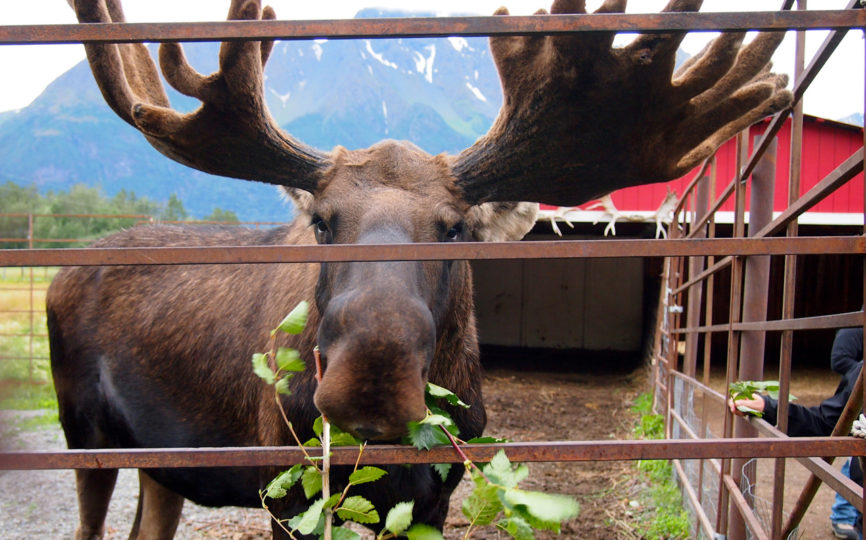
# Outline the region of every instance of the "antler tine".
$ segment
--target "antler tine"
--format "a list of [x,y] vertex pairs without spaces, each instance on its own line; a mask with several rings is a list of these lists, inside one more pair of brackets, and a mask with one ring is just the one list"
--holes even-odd
[[[771,74],[766,65],[783,36],[778,33],[763,34],[743,48],[741,33],[723,34],[674,77],[675,54],[684,32],[641,35],[625,48],[611,48],[611,35],[589,32],[564,36],[548,36],[535,40],[507,37],[491,37],[491,50],[502,80],[504,99],[499,115],[488,133],[454,159],[452,170],[467,199],[473,202],[525,200],[571,207],[623,187],[669,180],[681,176],[731,136],[766,115],[787,107],[792,99],[784,76]],[[582,12],[585,2],[578,0],[557,0],[553,12]],[[667,11],[690,11],[699,9],[701,0],[670,0]],[[625,6],[621,0],[607,0],[601,8],[613,11]]]
[[[728,95],[732,94],[735,89],[752,80],[768,64],[773,53],[784,38],[784,32],[764,32],[755,37],[751,42],[741,49],[737,55],[735,63],[715,85],[693,100],[693,105],[697,108],[702,108],[714,103]],[[786,77],[783,84],[787,84]]]
[[708,43],[700,52],[683,63],[674,75],[673,86],[678,89],[682,99],[689,99],[703,92],[713,86],[718,80],[719,73],[727,73],[737,58],[740,46],[745,36],[745,32],[725,33]]
[[[154,63],[144,45],[87,45],[88,57],[95,76],[108,102],[118,115],[144,133],[153,147],[174,160],[205,172],[249,180],[255,180],[312,191],[317,185],[322,172],[328,163],[326,155],[292,138],[275,124],[266,107],[263,89],[264,67],[273,46],[273,41],[238,41],[222,43],[220,53],[220,70],[205,77],[189,65],[179,43],[166,43],[160,47],[160,62],[165,79],[179,91],[202,101],[202,106],[191,114],[181,114],[171,108]],[[76,0],[76,12],[81,22],[124,22],[120,0]],[[274,19],[276,13],[269,7],[262,10],[260,0],[232,0],[228,18],[232,20]]]
[[[149,101],[162,106],[168,106],[169,100],[160,82],[156,67],[143,44],[102,45],[85,43],[85,48],[95,78],[106,101],[116,114],[131,125],[136,126],[131,112],[134,104],[143,101]],[[69,1],[81,23],[103,23],[126,22],[120,3],[116,0],[100,0],[89,2],[83,0]]]

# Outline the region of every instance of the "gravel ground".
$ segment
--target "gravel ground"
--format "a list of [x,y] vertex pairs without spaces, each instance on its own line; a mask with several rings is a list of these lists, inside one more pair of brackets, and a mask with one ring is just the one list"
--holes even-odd
[[[4,540],[42,539],[47,540],[72,538],[78,523],[78,511],[74,487],[74,472],[67,470],[49,471],[0,471],[0,493],[8,496],[0,496],[0,537]],[[186,501],[176,539],[222,538],[236,540],[270,538],[270,529],[265,511],[229,507],[216,509],[199,506]],[[36,412],[0,411],[0,445],[7,450],[38,449],[42,450],[65,449],[65,440],[58,426],[21,430],[14,427],[19,421],[42,413]],[[138,479],[136,470],[121,470],[107,517],[106,540],[127,539],[134,518],[138,497]]]

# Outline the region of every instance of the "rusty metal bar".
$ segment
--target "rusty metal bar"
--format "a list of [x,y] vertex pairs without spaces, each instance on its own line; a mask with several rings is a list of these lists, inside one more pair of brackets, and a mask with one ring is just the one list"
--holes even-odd
[[248,246],[123,248],[86,248],[17,250],[0,250],[0,266],[88,266],[268,263],[364,261],[450,260],[467,259],[540,259],[626,257],[662,257],[707,255],[866,254],[866,237],[816,237],[748,239],[736,238],[645,240],[641,239],[615,240],[473,243],[439,243],[352,245]]
[[689,439],[694,440],[698,440],[702,438],[692,430],[687,421],[674,409],[671,410],[671,415],[677,422],[680,426],[687,434]]
[[[696,326],[700,324],[703,289],[703,282],[696,284],[688,289],[687,326]],[[707,212],[709,198],[708,187],[709,179],[702,175],[697,183],[694,193],[693,224]],[[697,349],[699,335],[693,334],[687,334],[683,371],[692,377],[696,377],[697,367]],[[706,265],[706,256],[688,258],[688,277],[692,278],[696,275],[702,273]],[[699,229],[690,231],[694,238],[706,238],[706,228],[702,227]]]
[[769,537],[763,528],[740,490],[739,486],[729,473],[723,476],[723,483],[728,490],[730,497],[734,502],[739,514],[745,521],[753,536],[759,540],[769,540]]
[[790,319],[766,321],[742,322],[733,324],[725,323],[696,327],[692,327],[672,330],[672,334],[710,333],[727,331],[731,327],[736,331],[793,331],[827,329],[834,329],[860,325],[864,322],[863,311]]
[[[465,445],[461,447],[469,458],[478,462],[490,461],[499,450],[504,450],[511,460],[523,462],[566,462],[648,460],[766,457],[844,456],[866,454],[866,440],[854,438],[806,437],[794,439],[660,440],[639,440],[561,441],[480,445]],[[285,466],[304,462],[305,456],[299,447],[243,447],[239,448],[173,448],[118,450],[80,450],[0,453],[0,470],[40,470],[63,469],[211,467]],[[367,446],[361,458],[360,464],[462,463],[463,459],[450,447],[438,447],[423,452],[410,446],[390,446]],[[332,465],[353,465],[358,457],[358,447],[339,447],[332,449]]]
[[715,531],[709,518],[704,511],[698,495],[687,479],[688,478],[683,468],[680,460],[676,459],[672,462],[677,475],[683,480],[679,483],[684,489],[700,525],[703,529],[707,538],[713,538]]
[[[779,231],[854,177],[863,170],[862,148],[861,148],[814,186],[807,193],[800,197],[774,220],[759,231],[755,236],[759,238],[769,237]],[[730,257],[726,257],[702,272],[696,275],[674,292],[678,293],[705,279],[716,272],[729,266],[732,260]]]
[[[797,204],[801,197],[802,154],[804,117],[802,99],[794,104],[792,115],[788,189],[788,209]],[[787,434],[791,366],[793,351],[793,330],[783,330],[781,337],[778,380],[780,384],[777,414],[777,429]],[[789,319],[795,317],[796,281],[798,261],[796,255],[787,255],[784,260],[784,273],[782,307],[782,318]],[[775,462],[773,493],[773,532],[783,533],[793,521],[789,517],[788,522],[783,528],[782,508],[784,501],[784,483],[786,462],[778,458]],[[794,81],[799,84],[804,75],[805,41],[805,33],[799,31],[796,36]],[[786,238],[796,237],[799,232],[797,220],[792,218],[786,225]],[[802,4],[804,9],[806,0],[797,0]],[[804,510],[809,506],[806,501]]]
[[[822,481],[841,494],[853,504],[859,507],[862,503],[861,487],[849,478],[842,475],[840,471],[831,467],[834,458],[822,458],[811,457],[807,458],[794,458],[812,473],[812,478],[804,486],[800,498],[805,502],[799,502],[794,508],[793,512],[798,515],[806,510],[816,492]],[[786,438],[786,435],[764,420],[752,417],[750,421],[759,431],[771,437]],[[798,525],[799,521],[791,525],[791,530]],[[839,436],[843,433],[837,433],[831,436]],[[857,408],[856,402],[853,408]]]
[[737,13],[703,13],[687,12],[640,14],[543,15],[498,17],[461,17],[320,20],[227,21],[187,23],[112,23],[0,26],[0,44],[36,44],[150,42],[178,41],[183,42],[278,39],[282,40],[329,39],[365,39],[464,36],[559,34],[579,32],[642,32],[711,31],[816,29],[825,30],[854,28],[866,26],[866,13],[859,10],[817,10],[806,12],[780,11]]
[[774,220],[759,231],[758,237],[768,237],[780,231],[797,218],[863,171],[863,148],[860,148],[835,169],[815,185],[805,194],[799,197],[794,201]]
[[710,264],[708,268],[702,272],[698,274],[692,279],[684,283],[681,287],[674,291],[677,293],[682,291],[693,285],[699,281],[701,281],[730,266],[733,260],[731,256],[727,256],[716,263]]
[[735,188],[736,178],[729,182],[723,191],[711,205],[707,214],[693,226],[695,230],[705,225],[706,221],[710,219],[710,216],[714,215],[734,192]]
[[[713,309],[715,285],[715,273],[708,275],[706,286],[705,325],[713,325]],[[705,386],[709,385],[711,366],[711,355],[712,349],[711,336],[707,335],[704,338],[704,350],[703,377]],[[717,162],[715,154],[712,158],[712,167],[710,178],[709,195],[711,199],[715,193],[717,178]],[[714,215],[710,215],[707,224],[707,236],[714,239],[716,232],[716,223]],[[716,266],[715,257],[711,255],[707,259],[707,266],[712,268]]]
[[[729,364],[734,363],[735,367],[728,369],[728,374],[736,371],[738,380],[748,380],[752,378],[749,367],[751,360],[740,355],[740,346],[742,339],[742,333],[734,329],[734,325],[742,321],[744,312],[745,268],[747,258],[735,257],[731,269],[730,303],[727,358]],[[748,160],[749,140],[749,129],[738,133],[736,149],[735,207],[734,212],[733,237],[740,239],[745,239],[745,205],[747,177],[743,175],[743,164]],[[741,510],[740,514],[732,513],[729,518],[728,536],[734,540],[745,538],[745,532],[739,533],[746,524],[739,518],[744,517]],[[733,416],[733,433],[726,432],[726,436],[741,437],[755,437],[756,433],[749,424],[738,417]],[[740,483],[745,473],[750,484],[754,482],[754,478],[749,475],[749,471],[743,471],[746,459],[738,458],[731,461],[729,473]],[[727,381],[727,389],[732,381]]]

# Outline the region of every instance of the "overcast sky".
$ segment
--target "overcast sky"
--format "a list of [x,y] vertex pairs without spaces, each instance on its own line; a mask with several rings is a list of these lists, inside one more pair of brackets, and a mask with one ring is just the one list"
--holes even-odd
[[[33,101],[52,80],[84,58],[83,48],[79,45],[45,45],[41,46],[0,46],[0,63],[5,81],[0,90],[0,111],[23,108]],[[861,31],[851,31],[806,95],[805,106],[807,113],[834,119],[863,111],[864,93],[864,45]],[[128,21],[132,22],[224,20],[229,0],[125,0],[124,5]],[[363,7],[407,8],[406,0],[347,0],[327,1],[270,0],[280,19],[311,19],[350,18]],[[0,9],[0,24],[51,24],[74,23],[75,19],[65,0],[29,0],[16,2],[5,1]],[[512,14],[523,15],[530,14],[540,7],[550,8],[541,0],[416,0],[410,4],[412,9],[435,11],[443,16],[455,12],[488,15],[501,5],[508,7]],[[703,11],[768,11],[778,9],[781,0],[705,0]],[[793,73],[793,40],[790,34],[774,57],[774,71]],[[629,12],[656,11],[664,6],[665,0],[632,0],[629,4]],[[691,34],[683,44],[683,49],[692,54],[701,48],[709,34]],[[846,4],[846,0],[808,0],[809,9],[840,9]],[[808,32],[807,53],[812,54],[824,39],[825,32]],[[601,4],[600,0],[587,0],[588,7],[592,9]]]

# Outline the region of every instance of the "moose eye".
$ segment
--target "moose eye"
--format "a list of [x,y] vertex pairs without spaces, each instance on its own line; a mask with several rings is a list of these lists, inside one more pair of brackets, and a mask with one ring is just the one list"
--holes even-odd
[[458,223],[447,230],[445,236],[448,241],[457,241],[461,239],[463,231],[463,223]]
[[311,221],[311,225],[314,229],[315,234],[317,239],[320,243],[326,243],[328,240],[328,236],[330,231],[328,225],[319,215],[314,215]]

